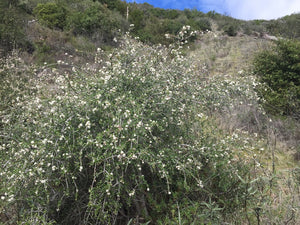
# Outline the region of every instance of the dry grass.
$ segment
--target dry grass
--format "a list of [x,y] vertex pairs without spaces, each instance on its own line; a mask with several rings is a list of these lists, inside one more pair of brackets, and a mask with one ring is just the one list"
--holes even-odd
[[[233,133],[241,130],[247,133],[246,135],[252,139],[252,143],[255,148],[251,151],[238,150],[240,157],[251,162],[255,161],[262,166],[255,173],[268,183],[269,189],[261,190],[262,202],[262,206],[263,210],[260,214],[260,220],[261,224],[300,224],[299,206],[300,204],[300,148],[300,123],[291,119],[271,118],[257,110],[257,106],[249,106],[246,100],[245,104],[237,106],[231,111],[224,113],[216,114],[218,126],[222,129],[228,132]],[[242,73],[249,72],[251,68],[251,62],[255,53],[264,49],[268,48],[272,45],[271,41],[249,36],[232,37],[224,36],[216,31],[202,35],[195,47],[196,50],[192,51],[189,56],[193,59],[197,59],[196,66],[200,70],[205,69],[207,78],[222,75],[230,75],[239,78]],[[258,138],[256,144],[254,136]]]
[[254,53],[258,51],[268,47],[272,42],[266,40],[251,36],[230,37],[222,34],[221,32],[214,31],[203,35],[200,38],[197,42],[195,47],[196,49],[195,51],[191,52],[190,56],[197,59],[201,65],[205,64],[211,75],[222,74],[233,74],[239,71],[244,70],[249,68],[249,63],[252,59]]

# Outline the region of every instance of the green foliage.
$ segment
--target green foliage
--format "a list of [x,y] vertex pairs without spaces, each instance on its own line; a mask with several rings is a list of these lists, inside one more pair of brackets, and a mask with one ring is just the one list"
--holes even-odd
[[0,73],[0,81],[1,85],[0,94],[0,111],[4,112],[5,111],[11,109],[19,95],[31,93],[29,86],[32,78],[31,73],[32,71],[26,66],[25,66],[23,61],[18,56],[17,52],[13,51],[11,54],[6,57],[6,59],[0,58],[0,65],[1,68]]
[[100,4],[95,3],[91,6],[82,12],[76,12],[68,17],[68,29],[72,30],[74,34],[78,35],[79,34],[87,35],[100,43],[112,43],[113,38],[118,35],[118,30],[122,29],[126,29],[127,24],[120,14],[112,12]]
[[213,10],[214,11],[209,11],[206,15],[210,18],[215,19],[219,19],[221,16],[222,15],[218,13]]
[[236,35],[239,30],[242,23],[242,21],[232,18],[228,16],[222,15],[218,15],[218,16],[214,18],[214,20],[217,24],[218,26],[218,30],[222,31],[226,34],[230,36],[236,36]]
[[34,53],[35,59],[37,64],[44,64],[46,62],[54,62],[53,56],[54,54],[53,50],[49,44],[48,44],[44,41],[41,41],[34,43],[35,48],[35,52]]
[[[0,2],[0,11],[3,16],[0,20],[0,35],[2,44],[0,43],[4,52],[8,52],[15,47],[33,53],[34,49],[33,42],[31,35],[25,31],[26,26],[33,26],[34,23],[26,24],[26,18],[33,19],[32,16],[36,17],[40,23],[53,29],[56,28],[67,33],[72,30],[74,35],[82,35],[86,37],[96,45],[94,46],[103,45],[117,46],[112,40],[117,34],[117,30],[121,29],[123,33],[129,30],[129,23],[136,25],[131,31],[135,36],[139,36],[144,42],[156,44],[168,44],[172,41],[164,39],[164,33],[168,33],[174,35],[183,25],[189,25],[195,30],[211,30],[211,23],[217,24],[220,30],[231,36],[235,36],[240,28],[245,34],[249,35],[267,32],[271,34],[296,38],[300,36],[299,23],[299,14],[295,14],[271,21],[258,20],[250,21],[239,21],[224,15],[211,11],[206,14],[195,9],[186,9],[182,11],[178,10],[156,8],[147,3],[140,4],[134,3],[130,3],[120,0],[57,0],[53,1],[43,0],[16,0],[12,1],[4,0]],[[129,17],[128,22],[126,17],[127,13],[127,6],[129,9]]]
[[1,14],[0,21],[0,55],[5,55],[10,52],[14,49],[21,49],[25,51],[32,52],[33,50],[33,46],[28,40],[25,34],[25,25],[27,18],[26,14],[19,8],[17,7],[18,1],[10,1],[4,0],[0,2],[0,16]]
[[152,8],[151,10],[150,8],[150,13],[154,16],[161,19],[165,18],[166,10],[159,8]]
[[184,11],[183,11],[185,15],[186,15],[188,19],[194,19],[198,17],[202,17],[206,15],[202,12],[200,11],[199,11],[196,9],[191,9],[193,10],[188,9],[184,9]]
[[231,25],[226,25],[223,27],[224,31],[224,33],[225,33],[230,36],[235,36],[237,35],[238,27],[236,25],[230,24]]
[[146,43],[159,43],[163,44],[165,43],[165,39],[164,34],[165,32],[162,25],[160,23],[159,19],[158,19],[155,17],[151,17],[147,22],[144,28],[138,31],[137,35],[140,39],[142,41]]
[[164,33],[165,31],[164,35],[166,33],[172,34],[174,35],[178,33],[181,28],[182,28],[183,24],[182,25],[179,21],[175,20],[164,20],[162,24],[163,28],[164,26]]
[[126,2],[120,0],[118,1],[117,1],[115,5],[115,9],[120,12],[120,14],[124,16],[125,17],[127,13],[127,8],[128,6]]
[[296,14],[293,14],[289,16],[287,16],[283,18],[284,22],[281,29],[284,30],[280,33],[284,34],[282,36],[290,38],[297,38],[299,41],[300,37],[300,30],[299,26],[300,22],[300,13]]
[[15,7],[19,4],[19,0],[2,0],[1,3],[1,9],[2,7],[4,8],[8,8]]
[[264,24],[264,21],[256,20],[252,21],[247,21],[242,23],[241,26],[243,33],[247,35],[258,35],[268,32],[265,30],[267,30]]
[[110,9],[112,9],[116,8],[117,3],[121,0],[96,0],[99,2],[105,5]]
[[142,29],[145,25],[144,12],[142,10],[135,8],[133,9],[131,9],[129,17],[129,22],[132,24],[134,24],[134,32],[138,32],[137,31]]
[[191,18],[188,23],[192,28],[196,30],[200,30],[204,31],[211,30],[211,23],[209,19],[204,17],[195,19],[191,20]]
[[127,11],[127,6],[129,5],[125,2],[127,1],[117,0],[93,0],[95,3],[96,1],[101,3],[104,7],[106,7],[111,10],[114,11],[114,10],[118,11],[121,15],[125,16]]
[[277,36],[280,36],[292,39],[299,39],[300,37],[300,31],[299,27],[300,21],[300,14],[298,13],[299,14],[294,14],[275,20],[267,21],[264,23],[267,30],[270,33]]
[[300,60],[299,56],[300,48],[300,41],[284,40],[276,41],[276,45],[272,49],[264,51],[257,55],[254,61],[254,73],[258,75],[260,80],[264,85],[259,86],[258,93],[265,99],[264,105],[268,112],[277,115],[289,115],[294,116],[299,119],[300,111]]
[[178,10],[166,10],[165,17],[167,19],[175,19],[180,15],[180,11]]
[[50,28],[55,28],[64,29],[66,22],[67,11],[64,6],[61,5],[53,2],[49,2],[44,4],[39,4],[34,8],[33,12],[40,21],[42,23],[43,23]]

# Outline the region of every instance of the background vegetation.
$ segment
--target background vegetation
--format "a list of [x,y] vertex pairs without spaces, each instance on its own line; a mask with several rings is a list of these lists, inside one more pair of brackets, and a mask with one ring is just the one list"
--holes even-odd
[[[261,36],[265,33],[273,35],[297,39],[300,33],[299,28],[299,14],[290,15],[276,20],[266,21],[262,20],[248,21],[239,20],[223,15],[217,13],[213,11],[206,13],[195,10],[186,9],[182,11],[178,10],[166,10],[154,7],[146,3],[142,4],[130,3],[119,0],[108,1],[102,0],[97,1],[87,0],[82,1],[74,0],[55,0],[51,1],[41,0],[14,0],[14,1],[2,0],[0,7],[2,17],[0,21],[1,37],[1,44],[2,54],[5,54],[13,49],[20,49],[31,54],[35,52],[36,59],[42,61],[46,60],[43,53],[39,52],[39,47],[41,40],[48,46],[56,51],[49,50],[47,54],[51,56],[48,60],[55,54],[57,56],[64,51],[58,51],[60,48],[49,38],[50,34],[37,28],[40,25],[59,32],[61,36],[66,36],[68,45],[75,50],[79,47],[83,49],[87,52],[91,51],[91,46],[94,45],[94,51],[99,45],[107,50],[112,46],[117,46],[113,39],[119,34],[123,34],[128,31],[145,43],[159,44],[159,43],[168,45],[174,41],[173,39],[166,39],[164,34],[170,34],[170,37],[174,37],[184,25],[189,25],[194,30],[207,31],[212,30],[212,26],[230,36],[234,36],[238,34],[243,34]],[[88,48],[81,43],[73,40],[85,38],[90,43]],[[130,24],[134,24],[134,27],[129,27]]]

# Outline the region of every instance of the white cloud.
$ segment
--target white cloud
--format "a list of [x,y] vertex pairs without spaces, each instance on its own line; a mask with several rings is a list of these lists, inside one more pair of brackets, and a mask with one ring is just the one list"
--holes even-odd
[[226,0],[226,7],[231,16],[236,18],[249,20],[250,19],[275,19],[294,13],[300,12],[300,0],[242,0],[244,1],[238,0]]
[[225,13],[235,18],[248,20],[255,19],[274,19],[295,13],[300,13],[300,0],[197,0],[198,2],[199,9],[209,9],[205,11],[214,10],[220,13]]
[[[147,2],[157,7],[182,9],[187,8],[196,8],[201,11],[206,12],[211,11],[215,11],[223,14],[225,13],[235,18],[248,20],[255,19],[274,19],[295,13],[300,13],[300,0],[136,0],[137,3]],[[127,2],[132,2],[135,0],[127,0]]]

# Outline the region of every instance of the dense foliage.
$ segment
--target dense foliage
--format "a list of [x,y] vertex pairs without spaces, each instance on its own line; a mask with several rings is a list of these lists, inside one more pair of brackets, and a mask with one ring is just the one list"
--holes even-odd
[[292,39],[299,39],[300,37],[300,14],[298,13],[299,14],[294,14],[287,16],[284,17],[277,20],[272,20],[268,22],[265,24],[268,31],[274,35],[280,36]]
[[113,43],[113,39],[118,35],[118,31],[122,29],[123,30],[128,28],[127,21],[123,20],[121,16],[113,13],[102,5],[94,3],[83,11],[78,12],[74,12],[73,14],[68,17],[68,29],[72,31],[76,35],[83,35],[87,36],[91,38],[96,42],[105,43],[109,44]]
[[32,44],[31,44],[26,36],[24,27],[25,25],[25,21],[27,17],[26,13],[17,7],[16,8],[18,1],[4,0],[0,2],[0,16],[1,14],[0,21],[0,55],[5,55],[14,49],[23,49],[21,50],[32,52],[33,50]]
[[265,99],[264,105],[267,110],[268,111],[274,114],[285,115],[290,115],[298,119],[300,114],[300,59],[299,55],[300,49],[300,41],[281,40],[276,42],[276,44],[272,49],[264,51],[257,55],[254,62],[254,73],[258,75],[263,85],[258,86],[258,92]]
[[34,9],[33,13],[36,15],[40,22],[51,28],[58,28],[62,29],[65,27],[66,23],[66,10],[63,6],[56,3],[48,2],[49,3],[42,4],[38,4]]
[[[0,44],[5,53],[10,51],[15,48],[32,53],[36,50],[36,55],[40,55],[36,46],[40,40],[36,38],[35,32],[41,32],[30,28],[37,23],[43,26],[60,31],[63,35],[68,36],[70,45],[76,48],[76,44],[72,43],[72,39],[80,38],[83,36],[94,45],[106,48],[117,45],[113,40],[119,30],[123,33],[130,31],[135,36],[145,43],[169,45],[174,40],[165,38],[165,34],[176,35],[181,27],[188,25],[194,30],[203,31],[211,30],[213,25],[219,30],[230,36],[235,36],[240,32],[250,35],[259,35],[267,32],[279,36],[298,38],[299,34],[298,28],[300,15],[296,14],[276,20],[268,21],[259,20],[251,21],[242,21],[217,13],[213,11],[206,13],[195,10],[186,9],[182,11],[171,9],[166,10],[154,7],[147,3],[139,4],[118,0],[109,1],[107,0],[86,0],[82,1],[76,0],[55,0],[51,1],[41,0],[28,0],[24,1],[18,0],[11,1],[3,0],[0,4],[0,9],[2,17],[0,19]],[[53,43],[48,39],[46,45],[53,47]],[[134,24],[134,27],[129,27],[130,24]],[[42,32],[41,35],[49,35]]]

